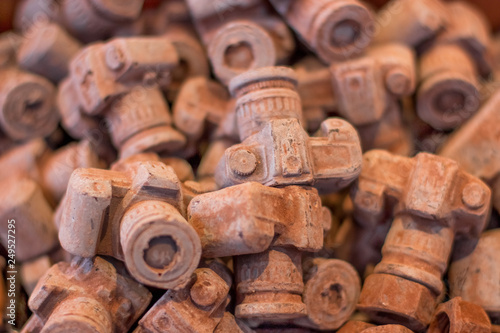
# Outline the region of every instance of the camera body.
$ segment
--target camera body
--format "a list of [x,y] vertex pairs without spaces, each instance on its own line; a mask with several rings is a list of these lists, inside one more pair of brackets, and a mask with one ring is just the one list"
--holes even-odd
[[83,257],[92,257],[96,255],[108,255],[124,261],[132,276],[142,283],[164,289],[174,288],[186,282],[198,264],[201,253],[200,241],[195,231],[187,222],[184,217],[185,210],[180,182],[172,168],[157,161],[139,161],[129,165],[127,170],[121,172],[95,169],[78,169],[72,174],[65,197],[60,210],[59,237],[62,247],[70,253]]
[[208,333],[213,332],[222,318],[226,307],[230,299],[228,295],[230,290],[231,280],[227,281],[215,271],[207,267],[201,267],[196,270],[187,286],[178,290],[170,290],[165,293],[142,318],[139,322],[139,326],[135,333],[155,333],[179,331],[204,332]]
[[80,103],[84,112],[90,115],[99,115],[119,97],[130,91],[132,87],[144,84],[149,85],[156,83],[164,84],[166,80],[170,80],[170,73],[178,63],[179,59],[175,48],[167,39],[159,37],[137,37],[133,38],[116,38],[106,43],[94,43],[81,50],[73,59],[70,64],[70,77],[73,82]]
[[[373,150],[364,154],[364,167],[357,184],[353,189],[352,196],[354,207],[354,216],[357,222],[369,228],[374,228],[379,224],[392,220],[391,225],[382,248],[382,259],[375,267],[373,273],[366,279],[360,297],[359,308],[373,319],[381,318],[385,313],[396,313],[407,318],[411,329],[418,331],[423,329],[430,323],[432,314],[427,304],[436,304],[444,291],[443,275],[446,270],[454,242],[458,238],[478,239],[488,222],[491,205],[491,190],[477,178],[463,171],[454,160],[426,153],[421,153],[412,158],[393,155],[385,151]],[[413,304],[401,304],[397,297],[390,297],[380,302],[382,295],[392,295],[414,297],[419,300]]]
[[66,331],[126,332],[146,309],[152,297],[151,293],[143,286],[126,275],[121,273],[109,262],[99,257],[92,259],[77,258],[72,263],[62,262],[51,267],[38,283],[29,300],[29,306],[33,313],[28,325],[37,329],[30,330],[39,332]]
[[409,96],[414,92],[416,83],[415,55],[413,50],[401,44],[388,44],[379,46],[375,46],[367,50],[366,54],[362,57],[332,64],[330,68],[333,89],[337,102],[337,112],[355,126],[360,126],[379,122],[393,103],[390,102],[404,96]]

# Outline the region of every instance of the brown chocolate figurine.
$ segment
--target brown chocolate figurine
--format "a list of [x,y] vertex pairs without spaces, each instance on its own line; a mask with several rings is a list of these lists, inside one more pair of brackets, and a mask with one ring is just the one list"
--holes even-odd
[[225,308],[229,301],[228,295],[230,288],[231,282],[226,279],[210,268],[199,268],[194,272],[190,281],[186,287],[178,290],[170,290],[165,293],[141,319],[138,327],[133,333],[189,332],[201,332],[212,333],[215,329],[223,317]]
[[[53,221],[53,209],[47,201],[40,186],[33,180],[26,175],[19,173],[13,175],[6,180],[2,181],[2,186],[3,190],[0,194],[0,215],[1,219],[0,230],[0,240],[3,246],[8,247],[9,241],[9,237],[12,233],[8,231],[11,227],[8,225],[15,225],[15,238],[18,244],[30,244],[25,246],[20,245],[16,247],[16,259],[20,262],[30,260],[45,254],[58,246],[57,231]],[[10,224],[9,221],[15,221]]]
[[395,43],[376,46],[368,49],[365,56],[343,62],[335,63],[330,66],[332,86],[337,102],[336,111],[354,125],[359,131],[363,149],[367,150],[376,148],[389,150],[399,154],[408,155],[412,148],[411,140],[403,124],[400,107],[398,103],[399,99],[414,93],[416,82],[415,56],[413,51],[404,45]]
[[63,200],[59,224],[59,237],[62,247],[71,254],[90,258],[98,254],[112,256],[124,262],[132,276],[142,283],[164,289],[178,287],[186,283],[197,266],[201,253],[199,239],[195,231],[187,222],[183,216],[185,209],[179,180],[172,168],[160,162],[154,161],[145,162],[139,161],[126,165],[126,171],[111,171],[95,169],[78,169],[72,174],[66,195]]
[[124,2],[119,0],[64,0],[61,5],[59,18],[70,32],[84,42],[90,42],[108,38],[113,34],[114,30],[118,29],[122,26],[135,20],[139,17],[144,1],[145,0],[132,0]]
[[273,246],[266,251],[256,254],[246,255],[235,257],[236,264],[235,268],[237,293],[235,315],[238,318],[248,319],[251,326],[257,326],[263,322],[268,323],[274,323],[287,322],[291,319],[307,316],[307,307],[301,298],[304,290],[303,275],[301,262],[302,256],[300,251],[295,248]]
[[227,84],[231,78],[248,70],[275,65],[279,62],[288,58],[294,47],[294,40],[286,25],[278,18],[263,0],[250,0],[229,2],[217,0],[207,5],[202,1],[196,0],[186,0],[198,31],[204,43],[215,74],[222,83]]
[[500,119],[500,114],[499,110],[500,102],[500,93],[496,92],[490,98],[472,118],[459,129],[444,143],[439,153],[441,155],[456,160],[466,170],[470,173],[480,178],[484,181],[491,187],[493,194],[493,205],[497,211],[500,210],[500,184],[498,175],[500,171],[500,149],[499,132],[497,124]]
[[472,6],[462,1],[447,3],[445,8],[449,13],[449,24],[443,33],[429,46],[425,47],[425,51],[420,60],[420,85],[417,95],[417,112],[420,118],[436,129],[447,130],[455,128],[462,124],[474,114],[479,108],[481,99],[479,82],[480,76],[489,76],[492,66],[489,51],[491,42],[490,29],[482,14]]
[[[354,333],[500,333],[500,147],[500,35],[493,39],[486,16],[465,0],[19,0],[12,21],[15,31],[3,32],[4,14],[0,12],[0,278],[6,269],[18,271],[15,294],[17,325],[5,324],[24,333],[80,332],[107,333],[302,333],[325,332]],[[6,291],[0,280],[0,318],[5,312]],[[11,246],[13,229],[16,237],[16,251]],[[2,264],[8,254],[9,268]]]
[[202,138],[208,136],[215,140],[220,137],[233,137],[236,141],[238,138],[234,118],[234,101],[230,99],[229,94],[223,85],[217,82],[204,77],[194,77],[186,80],[182,86],[173,107],[173,118],[176,128],[186,136],[187,144],[186,148],[189,152],[197,150],[197,145]]
[[61,248],[59,246],[58,248],[44,255],[31,260],[22,262],[20,266],[19,275],[22,281],[22,285],[27,294],[31,295],[36,286],[38,282],[51,267],[53,265],[59,262],[63,261],[70,262],[72,258],[70,254],[69,254]]
[[117,38],[105,43],[97,43],[89,45],[75,56],[70,65],[70,77],[73,82],[80,103],[84,111],[90,115],[100,114],[119,97],[124,95],[136,85],[161,83],[168,79],[170,71],[177,65],[178,57],[174,47],[167,39],[158,37],[138,37],[134,38]]
[[365,56],[345,62],[335,63],[330,66],[334,91],[338,102],[338,112],[356,126],[369,124],[380,120],[390,104],[388,100],[411,95],[414,91],[416,82],[415,65],[415,56],[412,50],[401,44],[387,44],[370,48]]
[[171,152],[179,150],[185,143],[185,137],[180,133],[171,127],[172,121],[168,106],[160,90],[154,87],[150,88],[144,88],[140,87],[134,89],[114,103],[106,114],[105,118],[108,122],[111,140],[115,147],[119,150],[120,156],[123,158],[146,151],[163,152]]
[[301,185],[313,185],[325,193],[333,192],[348,185],[358,176],[361,166],[361,151],[358,137],[354,128],[344,120],[336,118],[327,119],[321,125],[321,129],[315,137],[310,137],[301,126],[302,110],[300,98],[296,90],[297,80],[293,70],[283,67],[267,67],[248,72],[233,79],[230,84],[230,90],[236,99],[236,113],[238,129],[242,143],[228,148],[220,162],[216,174],[216,181],[222,187],[252,181],[256,181],[268,186]]
[[305,121],[309,124],[311,118],[317,123],[323,121],[327,114],[335,113],[345,118],[358,130],[363,150],[378,149],[386,149],[392,152],[408,156],[412,149],[411,139],[403,121],[399,100],[413,94],[416,84],[415,54],[412,50],[403,44],[392,43],[378,45],[368,48],[363,56],[341,62],[333,62],[329,68],[312,64],[303,64],[297,69],[298,81],[298,90],[303,102]]
[[54,265],[38,283],[29,300],[29,307],[34,313],[39,330],[31,330],[31,332],[97,332],[101,333],[112,332],[120,332],[125,333],[145,310],[151,299],[151,293],[143,286],[121,273],[110,263],[99,257],[92,259],[76,259],[71,263],[61,263]]
[[64,81],[58,99],[58,104],[62,110],[64,126],[76,137],[88,137],[90,132],[100,132],[99,120],[92,117],[103,117],[108,124],[111,140],[118,150],[121,157],[127,157],[144,151],[171,152],[179,149],[186,143],[183,135],[171,127],[172,122],[168,106],[159,87],[169,82],[169,78],[178,61],[178,57],[174,47],[167,39],[158,37],[142,37],[140,38],[116,38],[105,44],[97,43],[83,49],[72,61],[70,80]]
[[67,76],[71,59],[80,51],[81,44],[67,33],[62,27],[55,23],[50,23],[46,24],[39,24],[35,26],[26,35],[17,54],[17,59],[21,68],[41,75],[49,79],[53,82],[58,82]]
[[478,78],[474,64],[466,53],[459,46],[451,44],[436,45],[423,55],[420,62],[420,71],[421,85],[418,92],[418,100],[417,111],[420,118],[434,128],[447,130],[455,128],[469,118],[477,111],[480,102]]
[[412,47],[416,47],[420,45],[424,42],[433,38],[447,26],[449,21],[449,13],[441,0],[423,0],[419,1],[407,0],[392,0],[387,3],[385,7],[381,9],[377,16],[376,20],[379,24],[379,29],[374,38],[376,43],[398,42],[403,43]]
[[171,41],[172,44],[175,48],[179,57],[179,63],[173,71],[172,74],[171,80],[165,88],[168,100],[173,102],[176,98],[179,90],[186,80],[190,78],[201,77],[209,77],[210,71],[208,60],[204,49],[201,43],[198,39],[195,32],[184,26],[169,27],[163,35],[166,38]]
[[491,333],[491,323],[486,313],[479,305],[462,300],[460,297],[455,297],[449,301],[438,306],[434,314],[430,325],[427,331],[429,333],[440,333],[444,332],[455,333],[464,333],[468,332],[473,333]]
[[307,131],[311,133],[317,131],[328,113],[333,111],[337,106],[337,102],[333,90],[331,75],[328,67],[323,65],[316,57],[307,57],[294,65],[294,70],[297,76],[298,81],[297,90],[301,98],[303,110],[303,116]]
[[161,35],[171,41],[176,50],[179,57],[179,63],[172,73],[172,80],[165,88],[165,92],[168,100],[172,102],[176,100],[177,93],[183,84],[185,80],[199,76],[208,77],[210,73],[209,63],[206,52],[202,44],[197,35],[196,31],[192,22],[188,6],[185,0],[170,0],[161,2],[158,8],[143,10],[143,14],[148,17],[145,19],[146,31],[154,35]]
[[37,137],[49,136],[55,129],[59,120],[59,116],[55,106],[55,88],[50,81],[40,76],[27,72],[21,70],[15,67],[8,67],[0,70],[2,78],[0,82],[0,127],[3,132],[12,139],[22,141]]
[[28,32],[32,29],[36,29],[37,25],[43,25],[49,22],[56,22],[60,21],[61,15],[61,10],[60,2],[53,0],[21,0],[16,8],[15,15],[13,19],[14,27],[18,30],[24,33]]
[[341,260],[335,259],[314,258],[305,262],[305,276],[304,274],[305,286],[303,296],[304,303],[306,304],[308,316],[304,318],[295,319],[295,323],[302,326],[323,330],[330,330],[337,329],[350,318],[354,311],[360,294],[361,284],[358,274],[349,263]]
[[[211,257],[235,255],[236,268],[237,297],[236,318],[249,318],[251,327],[263,323],[281,323],[296,318],[295,323],[302,326],[324,329],[335,329],[342,325],[354,310],[354,304],[359,294],[359,278],[351,266],[339,260],[315,259],[306,271],[305,286],[302,275],[301,251],[315,251],[321,248],[323,231],[328,228],[330,215],[321,207],[314,190],[292,186],[287,186],[282,189],[265,187],[256,183],[246,183],[215,192],[199,195],[191,201],[188,212],[189,221],[201,237],[204,256]],[[221,218],[231,223],[231,227],[219,222]],[[232,218],[236,213],[238,218]]]
[[[279,246],[293,246],[304,251],[318,251],[322,247],[323,231],[329,223],[329,215],[325,212],[326,208],[322,207],[317,191],[312,188],[293,186],[278,188],[267,187],[254,182],[250,182],[230,187],[217,191],[199,195],[192,200],[188,208],[188,216],[189,222],[200,236],[204,257],[221,257],[257,253],[264,251],[272,244]],[[227,224],[220,223],[220,219],[225,220]],[[228,227],[229,223],[235,227]],[[215,206],[214,202],[220,203]]]
[[450,159],[424,153],[420,153],[414,159],[393,155],[387,152],[374,150],[364,154],[363,170],[352,194],[356,220],[371,226],[386,222],[388,217],[394,217],[382,250],[382,261],[375,267],[374,272],[365,281],[361,294],[358,308],[372,317],[376,322],[400,324],[417,331],[423,330],[429,323],[437,300],[444,290],[442,278],[447,266],[455,236],[460,237],[478,238],[485,227],[490,214],[491,191],[483,182],[462,170],[456,162]]
[[326,63],[330,63],[355,57],[363,53],[370,43],[373,37],[372,27],[375,22],[372,13],[361,1],[353,0],[270,0],[276,10],[285,18],[287,22],[300,36],[315,53]]
[[[323,231],[326,220],[316,190],[294,186],[287,186],[282,189],[266,187],[257,183],[246,183],[214,192],[199,195],[191,201],[188,211],[189,221],[198,233],[202,242],[203,256],[210,257],[236,255],[236,266],[237,300],[236,317],[252,319],[256,321],[285,321],[306,315],[306,307],[301,296],[304,290],[301,261],[301,251],[316,251],[322,248]],[[221,218],[232,226],[223,225],[219,222]]]
[[500,266],[498,252],[500,245],[500,229],[494,229],[484,232],[478,242],[471,241],[458,243],[455,250],[452,262],[449,269],[448,277],[450,284],[450,293],[452,297],[460,297],[465,301],[474,303],[483,308],[491,319],[492,327],[492,332],[500,332],[500,289],[498,285],[498,276],[500,272]]
[[49,203],[54,207],[60,200],[64,194],[72,172],[79,167],[90,167],[101,168],[105,167],[105,163],[99,159],[92,146],[89,142],[84,140],[78,143],[74,142],[67,145],[53,152],[42,139],[36,139],[27,142],[12,149],[0,156],[0,168],[5,171],[0,175],[0,181],[4,181],[16,174],[22,174],[29,177],[38,183]]

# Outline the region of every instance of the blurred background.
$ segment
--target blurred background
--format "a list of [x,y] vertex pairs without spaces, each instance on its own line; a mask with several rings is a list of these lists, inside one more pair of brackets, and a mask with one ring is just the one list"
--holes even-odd
[[[500,0],[469,0],[467,1],[474,4],[478,7],[482,9],[485,14],[491,22],[495,30],[500,30]],[[15,5],[21,0],[0,0],[0,32],[6,31],[11,28],[12,16],[14,11]],[[373,4],[378,8],[384,5],[388,0],[364,0]],[[145,6],[149,7],[153,7],[157,5],[162,0],[145,0]]]
[[[22,0],[0,0],[0,32],[3,32],[12,28],[12,19],[16,5]],[[154,7],[158,5],[162,0],[145,0],[145,7]]]
[[[500,0],[467,0],[467,2],[471,3],[481,9],[491,22],[495,30],[500,30]],[[365,0],[365,1],[373,4],[377,7],[380,7],[385,4],[389,0]],[[449,2],[451,0],[443,0]],[[416,0],[414,1],[420,1]]]

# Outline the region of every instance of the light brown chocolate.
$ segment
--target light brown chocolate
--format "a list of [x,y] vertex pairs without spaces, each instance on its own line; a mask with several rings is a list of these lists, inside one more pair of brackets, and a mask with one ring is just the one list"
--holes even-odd
[[45,157],[41,162],[41,177],[40,182],[45,192],[53,202],[59,202],[65,194],[72,172],[78,168],[106,168],[106,163],[99,158],[92,144],[85,140],[81,140],[83,141],[70,143],[66,145]]
[[293,37],[284,23],[270,10],[269,6],[262,0],[239,1],[232,3],[222,1],[214,2],[210,5],[203,5],[204,1],[194,0],[188,0],[187,2],[196,27],[204,43],[215,74],[222,83],[226,84],[235,76],[249,70],[262,67],[272,66],[290,55],[294,47]]
[[386,111],[391,104],[390,99],[394,100],[404,96],[408,96],[413,93],[416,83],[415,54],[411,49],[401,44],[392,43],[373,47],[368,50],[365,56],[342,62],[332,64],[330,68],[334,91],[338,105],[338,112],[355,126],[364,125],[380,121]]
[[174,157],[160,157],[155,153],[149,152],[132,155],[127,158],[123,158],[116,161],[112,164],[110,169],[114,171],[126,172],[129,169],[129,165],[136,162],[145,161],[143,162],[156,161],[161,162],[166,165],[172,167],[175,173],[181,182],[189,181],[190,180],[194,180],[193,170],[190,164],[185,160],[180,158]]
[[109,163],[116,160],[117,154],[112,145],[109,135],[107,122],[105,118],[87,115],[78,101],[78,97],[76,93],[75,87],[70,78],[66,78],[59,84],[57,96],[57,105],[61,118],[61,125],[70,136],[76,139],[85,140],[91,143],[99,157]]
[[31,295],[36,286],[38,282],[51,267],[52,265],[62,261],[70,262],[72,258],[70,254],[63,250],[62,248],[58,247],[58,248],[44,255],[28,261],[26,261],[21,264],[19,273],[22,281],[22,285],[27,294]]
[[24,36],[23,41],[17,54],[17,60],[21,68],[41,75],[49,79],[53,82],[58,82],[68,75],[70,61],[80,50],[81,44],[67,33],[62,27],[55,23],[49,23],[47,24],[40,24],[36,25]]
[[225,280],[214,271],[208,268],[198,268],[194,273],[187,286],[178,290],[168,290],[139,321],[139,326],[133,333],[189,332],[212,333],[216,328],[223,317],[225,308],[229,300],[228,295],[230,287]]
[[421,119],[436,129],[447,130],[455,128],[463,123],[468,119],[478,110],[480,103],[480,95],[477,70],[470,56],[460,46],[453,44],[437,44],[425,53],[420,60],[420,77],[421,83],[417,93],[417,113]]
[[109,38],[113,33],[115,29],[119,29],[124,24],[129,23],[135,20],[139,17],[144,1],[145,0],[134,0],[125,2],[118,0],[64,0],[61,6],[61,20],[70,32],[81,40],[86,43]]
[[448,11],[449,23],[443,33],[439,34],[437,38],[440,43],[452,43],[460,46],[470,55],[476,66],[477,71],[481,76],[486,77],[491,73],[493,65],[492,52],[491,48],[493,43],[491,34],[492,28],[489,22],[481,11],[472,3],[464,1],[452,1],[446,4],[446,10]]
[[[234,109],[234,102],[230,100],[229,94],[224,86],[217,82],[204,77],[194,77],[186,80],[182,86],[173,107],[173,118],[176,128],[186,135],[188,146],[196,146],[202,137],[216,135],[224,130],[224,123],[228,121],[226,118],[231,117]],[[236,132],[235,125],[231,132]]]
[[71,263],[60,263],[53,266],[38,283],[29,300],[29,306],[43,326],[42,332],[120,332],[125,333],[146,309],[151,299],[151,293],[143,286],[126,276],[120,274],[112,264],[99,257],[92,259],[76,259]]
[[303,113],[303,120],[306,130],[310,133],[316,132],[320,127],[322,121],[326,118],[328,113],[336,109],[337,102],[334,95],[330,71],[316,56],[307,56],[294,64],[293,68],[297,76],[298,83],[296,88],[302,101]]
[[357,273],[350,264],[342,260],[334,259],[315,258],[309,261],[306,261],[304,278],[305,284],[303,296],[303,300],[307,308],[307,317],[294,320],[297,325],[323,330],[333,330],[337,329],[345,323],[355,311],[361,288],[361,282]]
[[479,305],[465,301],[460,297],[454,297],[449,301],[438,306],[434,314],[430,325],[427,331],[429,333],[440,333],[444,332],[455,333],[491,333],[491,323],[486,313]]
[[186,181],[182,184],[183,195],[185,206],[189,206],[192,199],[201,194],[212,192],[218,190],[219,188],[212,177],[208,177],[195,181],[190,180]]
[[313,51],[326,63],[330,63],[355,57],[363,53],[370,43],[373,37],[372,29],[374,22],[374,18],[370,10],[361,1],[351,0],[270,0],[276,10],[285,18],[287,22],[300,36]]
[[[98,136],[99,145],[107,143],[106,135],[101,132],[107,122],[112,142],[122,158],[146,151],[171,153],[180,149],[186,143],[183,135],[171,127],[172,122],[168,106],[159,87],[169,82],[171,73],[178,62],[178,57],[174,47],[167,39],[158,37],[138,37],[136,38],[116,38],[105,44],[99,43],[87,47],[74,58],[71,64],[71,80],[63,83],[58,103],[62,110],[64,126],[76,137],[89,137]],[[103,116],[105,121],[99,120],[94,116]],[[148,49],[152,52],[140,52]]]
[[273,188],[264,186],[254,182],[250,182],[221,190],[196,196],[191,202],[188,208],[188,216],[189,222],[200,236],[204,257],[221,257],[257,253],[264,251],[272,244],[276,246],[292,246],[304,251],[316,252],[322,248],[323,240],[323,230],[329,223],[329,215],[324,212],[326,208],[321,206],[320,199],[315,189],[295,186],[289,186],[282,188]]
[[3,171],[0,175],[0,181],[3,182],[7,180],[16,174],[22,174],[39,181],[41,177],[40,167],[41,161],[43,160],[50,150],[44,140],[39,138],[32,140],[20,145],[18,145],[4,153],[0,157],[0,167]]
[[498,211],[500,208],[500,185],[498,176],[500,171],[500,160],[498,160],[500,153],[500,145],[497,122],[500,121],[500,93],[497,92],[488,100],[474,116],[451,136],[443,145],[438,154],[456,160],[466,170],[470,173],[480,178],[490,186],[493,192],[493,205]]
[[169,30],[176,30],[180,28],[183,30],[192,30],[194,33],[194,27],[192,23],[188,6],[185,0],[171,0],[167,1],[163,1],[159,3],[153,3],[152,7],[147,4],[143,7],[142,15],[146,16],[146,30],[148,34],[156,35],[160,35],[167,32]]
[[168,106],[160,90],[156,87],[137,87],[116,101],[110,108],[105,117],[109,125],[110,136],[113,144],[119,151],[120,158],[124,158],[138,153],[151,151],[156,152],[170,153],[178,150],[185,145],[185,140],[184,136],[172,127],[172,121]]
[[55,129],[59,120],[59,116],[55,108],[55,87],[46,79],[40,76],[11,67],[0,70],[2,77],[0,84],[0,127],[5,134],[14,140],[28,140],[32,138],[47,136],[52,133]]
[[122,172],[93,169],[78,169],[72,174],[66,195],[62,203],[59,225],[59,237],[62,247],[71,254],[90,258],[98,254],[112,256],[124,262],[132,276],[142,283],[164,289],[179,287],[189,280],[191,274],[197,266],[201,253],[199,239],[195,231],[187,222],[183,216],[185,211],[180,182],[173,169],[160,162],[153,161],[139,162],[129,164],[127,170]]
[[393,43],[370,47],[364,56],[342,62],[335,62],[328,68],[321,66],[310,60],[306,60],[299,64],[297,69],[298,83],[298,90],[303,106],[303,116],[308,129],[316,129],[322,121],[326,118],[326,114],[334,113],[339,114],[355,126],[358,131],[364,152],[371,149],[385,149],[397,154],[408,155],[412,152],[413,148],[412,138],[402,119],[402,111],[398,100],[414,93],[416,82],[415,55],[411,49],[401,44]]
[[426,47],[420,63],[420,77],[422,82],[417,97],[417,112],[422,119],[436,129],[452,129],[462,124],[478,110],[482,97],[480,84],[478,79],[480,76],[487,77],[491,73],[493,64],[491,48],[492,44],[491,28],[482,14],[473,6],[463,1],[456,1],[445,5],[449,15],[449,24],[445,30],[430,47]]
[[[169,25],[162,35],[169,40],[175,48],[179,58],[179,63],[172,72],[171,80],[165,88],[167,99],[172,102],[176,100],[177,95],[182,86],[187,79],[197,77],[209,77],[210,69],[206,53],[194,30],[187,24],[190,24],[190,18],[188,14],[188,22],[183,24],[175,25]],[[166,4],[179,2],[184,4],[184,1],[168,1],[163,4]]]
[[295,248],[271,247],[266,251],[256,254],[243,255],[235,258],[236,289],[237,293],[235,315],[238,318],[251,319],[249,326],[257,326],[261,323],[286,323],[291,319],[307,316],[307,308],[301,297],[304,290],[301,261],[302,257],[301,252]]
[[137,37],[133,38],[117,38],[105,43],[95,43],[86,47],[74,57],[70,65],[70,73],[81,107],[87,114],[92,115],[102,114],[116,99],[128,93],[133,87],[144,84],[151,86],[167,82],[170,71],[178,64],[178,57],[174,47],[167,39],[159,37]]
[[[236,317],[252,319],[251,326],[256,326],[263,322],[268,323],[287,323],[290,319],[306,316],[307,308],[301,299],[305,284],[302,280],[301,251],[316,251],[322,248],[324,230],[329,223],[330,215],[325,213],[315,189],[290,186],[282,188],[272,188],[250,182],[210,193],[198,195],[192,200],[188,209],[189,221],[201,237],[203,256],[212,257],[236,255],[237,299]],[[226,223],[220,223],[222,217]]]
[[306,117],[309,110],[319,109],[324,110],[332,110],[336,108],[337,102],[333,89],[331,75],[328,67],[316,63],[316,60],[313,65],[302,62],[295,64],[294,68],[298,81],[298,85],[297,89],[301,99],[304,112],[304,117]]
[[436,36],[439,33],[447,26],[450,19],[449,14],[445,5],[441,0],[423,0],[419,1],[407,0],[392,0],[386,4],[384,8],[380,10],[376,18],[379,30],[375,34],[374,39],[376,43],[399,42],[412,47],[416,47]]
[[107,134],[104,128],[100,129],[100,121],[98,118],[87,115],[78,101],[76,86],[70,78],[66,78],[59,83],[58,88],[56,101],[59,112],[61,116],[61,124],[65,131],[71,136],[76,139],[80,139],[98,136],[98,139],[104,138]]
[[216,183],[222,187],[253,181],[269,186],[300,185],[313,185],[322,193],[330,193],[346,186],[357,177],[361,166],[361,150],[357,133],[351,125],[342,119],[330,118],[324,121],[315,137],[310,137],[301,126],[302,112],[300,98],[296,90],[297,79],[292,69],[282,67],[267,67],[248,72],[233,79],[230,84],[231,93],[236,99],[236,113],[238,129],[242,143],[227,149],[216,171]]
[[430,321],[435,303],[444,290],[442,276],[446,269],[456,235],[473,239],[479,237],[489,217],[491,191],[483,182],[462,170],[457,163],[452,160],[422,152],[413,158],[409,158],[393,155],[387,152],[375,150],[364,154],[364,167],[357,184],[352,193],[355,217],[358,222],[373,226],[385,222],[388,217],[393,217],[392,225],[385,240],[382,250],[382,261],[374,268],[374,273],[365,280],[358,308],[372,317],[376,322],[400,324],[417,331],[422,330]]
[[39,332],[43,329],[43,325],[44,325],[42,321],[36,314],[32,314],[26,323],[25,323],[20,332],[23,333],[35,333]]
[[478,241],[458,242],[455,250],[453,259],[449,269],[448,275],[450,284],[450,293],[452,297],[460,297],[465,301],[473,303],[483,307],[491,319],[491,321],[496,330],[500,330],[500,290],[497,281],[497,277],[500,271],[499,259],[497,255],[500,244],[500,229],[493,229],[485,232]]
[[24,33],[28,32],[32,29],[49,22],[56,22],[60,20],[60,9],[61,7],[59,2],[55,0],[21,0],[17,6],[14,14],[13,23],[16,29]]
[[60,200],[64,194],[72,172],[79,167],[87,167],[104,168],[105,164],[97,155],[92,145],[87,141],[73,142],[53,152],[42,139],[34,139],[12,149],[0,156],[0,168],[5,171],[0,176],[0,181],[4,181],[16,174],[21,174],[31,178],[40,186],[46,198],[51,205],[55,206]]
[[215,184],[215,176],[218,164],[222,157],[223,157],[226,150],[237,142],[237,140],[226,139],[216,139],[212,140],[202,156],[200,163],[197,170],[197,178],[200,180],[212,180]]
[[[2,182],[2,190],[0,194],[0,216],[1,220],[0,229],[0,241],[6,249],[12,242],[13,237],[17,246],[15,256],[17,261],[22,262],[35,258],[48,252],[54,249],[58,246],[57,233],[53,220],[53,209],[47,201],[40,186],[34,181],[25,175],[17,174]],[[15,229],[14,233],[8,231],[13,229]],[[25,246],[21,244],[30,244]]]

